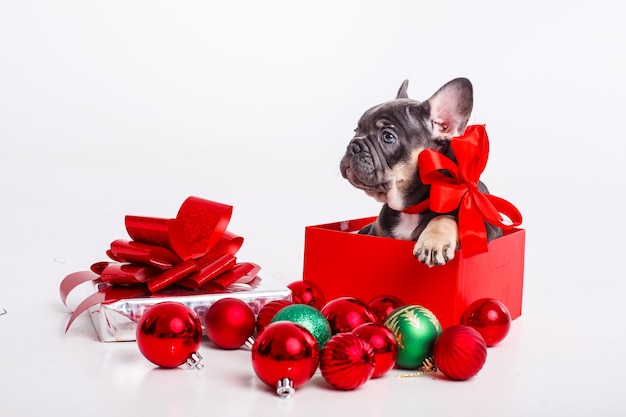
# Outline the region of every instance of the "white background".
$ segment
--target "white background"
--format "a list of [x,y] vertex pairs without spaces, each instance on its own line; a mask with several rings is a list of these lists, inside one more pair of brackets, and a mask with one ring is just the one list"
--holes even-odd
[[[131,414],[175,416],[236,415],[409,415],[552,416],[624,415],[623,378],[626,370],[623,310],[624,275],[619,265],[624,252],[624,107],[626,63],[626,31],[616,2],[587,2],[319,1],[315,2],[15,1],[0,1],[0,228],[2,239],[0,286],[0,318],[0,415],[33,416],[60,409],[67,416]],[[87,316],[81,317],[66,336],[63,332],[68,315],[57,294],[62,277],[102,259],[110,241],[126,237],[122,218],[127,214],[172,218],[185,197],[193,195],[235,205],[229,230],[246,237],[238,259],[255,263],[285,284],[301,278],[305,226],[377,214],[378,205],[341,178],[337,165],[362,111],[394,96],[403,79],[410,79],[409,95],[423,101],[448,80],[458,76],[471,78],[475,92],[474,122],[486,123],[491,141],[490,161],[482,178],[494,193],[512,202],[523,212],[527,238],[524,310],[505,341],[490,350],[484,369],[470,381],[455,383],[438,378],[385,378],[369,382],[354,392],[333,391],[318,374],[289,400],[278,399],[254,376],[246,350],[223,352],[203,345],[206,367],[202,372],[157,370],[138,353],[134,343],[99,343]]]

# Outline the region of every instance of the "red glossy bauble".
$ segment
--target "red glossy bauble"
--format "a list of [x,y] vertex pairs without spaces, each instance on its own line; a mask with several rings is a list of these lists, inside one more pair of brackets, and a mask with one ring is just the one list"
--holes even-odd
[[364,323],[376,322],[376,318],[369,310],[367,305],[359,299],[352,297],[341,297],[330,301],[323,307],[321,311],[328,321],[330,325],[332,333],[336,334],[344,332],[350,332],[355,328]]
[[201,344],[202,336],[202,328],[201,323],[195,312],[185,305],[175,302],[163,302],[154,305],[146,310],[139,321],[136,331],[136,340],[140,351],[149,361],[163,368],[174,368],[186,363],[191,367],[202,368],[201,357],[197,351]]
[[294,389],[309,381],[319,366],[319,349],[316,338],[304,327],[296,323],[288,321],[277,321],[266,326],[262,333],[258,335],[252,349],[252,363],[254,371],[263,382],[271,387],[276,388],[286,379],[292,383]]
[[484,298],[475,301],[469,305],[462,315],[461,323],[470,326],[480,333],[489,347],[496,345],[506,337],[510,329],[511,323],[511,316],[509,311],[505,304],[498,300],[491,298]]
[[464,325],[457,325],[448,328],[441,333],[435,341],[433,348],[433,360],[438,370],[451,379],[456,380],[466,380],[477,374],[483,366],[486,360],[487,352],[487,346],[482,336],[474,328]]
[[256,319],[256,326],[258,334],[262,332],[265,327],[269,324],[276,314],[283,308],[289,305],[293,305],[292,301],[285,299],[279,299],[268,302],[264,305],[259,312]]
[[371,378],[377,378],[382,376],[394,367],[398,354],[397,343],[393,333],[382,324],[374,323],[364,323],[353,330],[352,333],[362,338],[372,346],[374,352],[375,364],[375,368]]
[[325,305],[325,299],[323,292],[319,286],[311,282],[299,281],[294,281],[286,286],[291,290],[292,301],[297,304],[306,304],[319,309]]
[[343,390],[352,390],[360,386],[370,379],[374,371],[374,350],[370,344],[358,336],[352,333],[342,333],[335,335],[327,342],[322,351],[320,361],[320,370],[323,377],[327,382],[335,388]]
[[217,347],[224,349],[235,349],[241,347],[253,334],[255,329],[256,323],[254,314],[248,304],[240,299],[229,297],[218,300],[207,309],[205,316],[205,330],[208,337]]
[[376,322],[382,324],[385,320],[389,314],[398,308],[406,304],[399,298],[395,296],[391,295],[382,295],[372,299],[368,304],[369,311],[376,317]]

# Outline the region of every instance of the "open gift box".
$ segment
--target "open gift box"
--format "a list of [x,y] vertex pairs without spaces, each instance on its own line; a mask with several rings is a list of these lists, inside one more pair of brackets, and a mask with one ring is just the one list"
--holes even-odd
[[[430,187],[427,198],[415,205],[402,209],[405,214],[414,215],[430,210],[435,213],[456,213],[461,250],[456,251],[454,259],[444,265],[428,268],[413,257],[413,248],[416,242],[357,234],[359,230],[374,221],[375,217],[311,226],[305,228],[305,246],[303,280],[319,285],[327,300],[350,295],[366,303],[378,296],[393,295],[407,304],[417,304],[429,309],[436,315],[444,328],[460,323],[463,312],[472,302],[482,298],[494,298],[506,304],[513,319],[521,316],[524,260],[525,230],[516,227],[521,224],[522,216],[515,206],[501,198],[481,191],[478,185],[487,162],[489,147],[488,137],[484,125],[469,125],[463,135],[450,140],[450,147],[454,155],[454,160],[433,149],[425,149],[419,153],[417,162],[421,183]],[[505,234],[501,237],[488,242],[485,223],[501,228]]]
[[521,316],[524,262],[525,229],[515,228],[505,231],[503,237],[491,241],[486,252],[467,257],[458,249],[454,259],[445,265],[429,268],[414,258],[412,253],[415,242],[358,234],[359,230],[376,219],[372,217],[306,227],[303,280],[319,286],[328,300],[343,296],[353,296],[365,302],[382,295],[394,295],[407,304],[419,304],[429,309],[437,316],[443,328],[458,324],[465,309],[475,300],[486,297],[498,299],[506,305],[513,319]]

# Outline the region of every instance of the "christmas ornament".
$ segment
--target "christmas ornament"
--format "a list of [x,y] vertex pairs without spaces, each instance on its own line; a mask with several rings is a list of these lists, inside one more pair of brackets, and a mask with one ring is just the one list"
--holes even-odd
[[289,398],[298,387],[310,380],[319,365],[319,349],[316,339],[308,330],[299,324],[287,321],[281,321],[268,324],[262,333],[258,335],[256,340],[252,347],[252,363],[254,371],[263,382],[276,390],[277,394],[283,398]]
[[372,299],[368,304],[369,311],[376,317],[376,322],[382,324],[389,314],[401,306],[405,305],[405,303],[397,297],[392,295],[382,295]]
[[312,306],[304,304],[293,304],[284,307],[274,315],[271,322],[284,321],[294,322],[301,325],[313,334],[321,350],[332,335],[330,326],[324,315],[318,310]]
[[352,333],[369,343],[373,347],[375,368],[371,378],[377,378],[383,375],[394,367],[398,356],[397,344],[393,334],[383,324],[373,323],[365,323],[353,329]]
[[375,369],[374,362],[374,350],[370,344],[356,335],[351,333],[341,333],[332,336],[322,351],[320,361],[320,370],[323,377],[327,382],[335,388],[343,390],[352,390],[360,386],[370,379]]
[[140,351],[149,361],[163,368],[174,368],[186,363],[188,367],[199,369],[203,367],[201,355],[197,351],[200,346],[202,338],[202,328],[201,323],[195,312],[185,305],[174,302],[161,302],[147,309],[141,317],[136,330],[136,340]]
[[277,299],[279,300],[274,300],[267,303],[261,308],[257,316],[256,320],[256,324],[257,334],[262,332],[265,326],[269,324],[277,312],[283,308],[289,305],[293,304],[293,302],[289,300],[285,299]]
[[318,309],[324,306],[325,302],[325,298],[321,289],[319,286],[311,282],[295,281],[286,286],[292,291],[292,300],[294,303],[310,305]]
[[434,342],[436,338],[441,332],[441,326],[436,316],[429,310],[419,305],[408,305],[394,310],[385,320],[384,325],[391,331],[395,338],[398,346],[398,357],[396,361],[396,366],[407,369],[416,369],[421,366],[425,359],[431,356]]
[[461,323],[470,326],[479,332],[483,337],[488,347],[494,346],[505,338],[510,329],[511,323],[511,315],[506,305],[498,300],[491,298],[484,298],[475,301],[469,305],[462,315]]
[[466,380],[477,374],[483,366],[486,360],[487,352],[487,346],[483,338],[478,331],[469,326],[463,325],[457,325],[445,329],[437,338],[433,347],[433,360],[438,370],[451,379],[456,380]]
[[333,334],[345,332],[350,332],[358,326],[364,323],[375,322],[376,318],[369,310],[367,305],[357,298],[351,297],[340,297],[330,301],[323,307],[321,311],[328,321],[330,325]]
[[208,308],[205,315],[205,330],[208,337],[217,347],[224,349],[235,349],[240,347],[245,343],[252,344],[251,338],[254,332],[256,324],[254,314],[248,304],[240,299],[228,297],[217,301]]

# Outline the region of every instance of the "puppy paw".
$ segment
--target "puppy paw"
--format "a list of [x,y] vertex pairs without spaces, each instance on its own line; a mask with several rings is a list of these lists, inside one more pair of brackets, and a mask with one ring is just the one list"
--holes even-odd
[[438,216],[431,220],[418,238],[413,251],[414,256],[421,262],[429,267],[442,265],[450,261],[454,258],[458,242],[458,226],[456,220],[450,216]]

